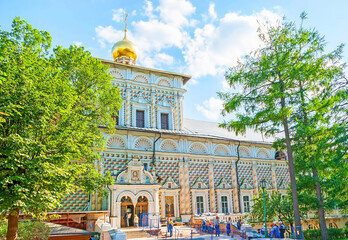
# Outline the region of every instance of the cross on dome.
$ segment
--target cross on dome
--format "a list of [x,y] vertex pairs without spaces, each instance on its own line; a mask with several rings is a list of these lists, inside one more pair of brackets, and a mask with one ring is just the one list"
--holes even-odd
[[127,39],[127,34],[126,36],[127,30],[127,21],[128,13],[125,13],[125,19],[124,21],[125,25],[124,36],[123,40],[120,41],[114,44],[112,48],[112,54],[114,61],[125,64],[134,65],[136,61],[137,57],[133,43]]

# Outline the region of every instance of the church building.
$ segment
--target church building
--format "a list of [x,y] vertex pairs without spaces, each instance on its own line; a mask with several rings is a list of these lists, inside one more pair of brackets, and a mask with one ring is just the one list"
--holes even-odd
[[[78,192],[65,198],[58,213],[67,212],[71,213],[96,212],[106,213],[112,227],[122,227],[134,224],[133,218],[135,214],[147,213],[156,214],[163,218],[169,214],[175,218],[188,219],[194,214],[207,213],[221,213],[227,216],[239,216],[250,211],[252,207],[252,197],[260,191],[260,183],[264,178],[268,190],[276,190],[285,195],[289,182],[288,166],[284,157],[272,148],[272,139],[265,139],[261,134],[249,130],[245,136],[237,136],[232,132],[219,128],[217,123],[186,119],[183,115],[183,103],[186,90],[184,86],[191,79],[188,75],[143,67],[136,65],[137,55],[132,42],[126,38],[126,29],[124,39],[116,43],[112,49],[113,61],[100,59],[104,65],[109,66],[112,83],[119,88],[123,100],[121,110],[113,117],[117,123],[117,132],[113,135],[104,134],[107,142],[98,166],[102,173],[110,173],[115,180],[113,185],[109,186],[109,196],[102,198],[95,194],[89,196],[83,192]],[[124,217],[129,212],[132,217],[127,224]]]

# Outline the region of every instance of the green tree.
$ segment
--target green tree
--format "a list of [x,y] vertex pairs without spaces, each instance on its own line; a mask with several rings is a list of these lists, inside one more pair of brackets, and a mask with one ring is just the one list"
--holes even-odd
[[[294,227],[293,207],[291,195],[287,195],[283,198],[281,193],[277,191],[274,191],[270,193],[265,189],[265,194],[267,215],[267,219],[269,222],[274,220],[276,221],[280,220],[287,226]],[[263,197],[260,195],[258,196],[254,196],[253,200],[254,202],[253,208],[251,214],[255,222],[263,223],[264,221]],[[301,215],[302,217],[302,210]]]
[[[303,143],[309,143],[306,147],[313,148],[313,143],[308,140],[312,137],[305,131],[300,130],[304,126],[311,128],[311,123],[305,121],[304,114],[307,102],[316,103],[316,110],[324,108],[325,103],[321,103],[316,100],[321,88],[332,82],[342,78],[344,65],[340,63],[342,50],[342,45],[330,54],[324,54],[325,41],[316,30],[303,28],[302,24],[307,15],[301,14],[302,23],[298,28],[294,22],[283,21],[273,26],[263,26],[266,30],[259,30],[259,36],[263,43],[263,47],[253,52],[235,67],[230,68],[225,76],[231,87],[237,84],[241,85],[242,89],[240,93],[219,93],[225,104],[225,113],[236,113],[236,119],[221,124],[221,126],[234,130],[238,133],[244,133],[248,126],[269,135],[283,133],[285,137],[274,143],[275,147],[285,145],[287,150],[293,202],[295,225],[301,226],[296,184],[293,151],[299,149]],[[317,194],[316,199],[322,233],[322,239],[328,239],[323,204],[317,170],[312,156],[306,161],[311,163],[311,171],[317,184],[315,190]],[[300,169],[302,162],[297,158],[297,165]],[[342,99],[332,98],[336,100],[336,107]],[[307,141],[297,142],[299,136]],[[302,102],[302,98],[311,100]],[[313,115],[318,115],[313,108]],[[298,158],[298,153],[294,154]]]
[[104,139],[100,127],[111,132],[115,129],[115,123],[112,118],[111,113],[119,111],[121,101],[119,90],[111,84],[111,78],[108,72],[108,67],[103,65],[99,60],[92,57],[90,53],[79,47],[71,46],[67,49],[61,47],[51,48],[51,38],[49,33],[32,28],[26,21],[16,18],[13,22],[11,32],[0,30],[0,75],[2,79],[0,89],[0,112],[6,113],[3,117],[5,121],[0,123],[0,214],[7,215],[8,221],[7,240],[17,239],[18,221],[18,213],[22,213],[36,217],[43,217],[46,211],[54,209],[64,195],[72,192],[79,188],[89,192],[97,190],[102,188],[111,181],[111,176],[102,176],[93,165],[99,158],[98,150],[102,150]]

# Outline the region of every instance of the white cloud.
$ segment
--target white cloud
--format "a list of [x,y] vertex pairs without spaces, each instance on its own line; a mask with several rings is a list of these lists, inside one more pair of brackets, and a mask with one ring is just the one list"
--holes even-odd
[[[98,41],[103,49],[105,46],[105,42],[111,43],[115,43],[120,40],[123,39],[124,35],[124,31],[114,29],[112,26],[102,27],[104,26],[99,26],[95,28],[95,29],[97,36]],[[128,36],[130,33],[127,32]]]
[[245,16],[232,12],[226,14],[223,18],[219,19],[218,24],[206,23],[203,27],[195,29],[193,38],[189,39],[188,47],[183,49],[183,54],[187,68],[187,72],[197,78],[202,76],[209,75],[223,74],[227,67],[235,64],[240,57],[259,47],[261,43],[258,38],[257,33],[257,29],[259,26],[258,21],[263,21],[268,20],[272,23],[281,18],[276,14],[267,10],[262,11],[249,16]]
[[221,111],[223,108],[223,101],[219,99],[212,97],[210,99],[203,102],[202,105],[196,105],[196,109],[200,112],[208,119],[213,121],[217,121],[221,113]]
[[194,13],[196,8],[191,4],[191,2],[184,0],[160,0],[160,4],[157,9],[160,13],[160,16],[164,23],[175,26],[179,27],[184,26],[189,24],[187,17]]
[[[166,51],[173,48],[180,51],[184,60],[178,68],[180,71],[193,76],[197,81],[201,76],[212,75],[223,75],[227,68],[234,65],[240,57],[259,47],[261,43],[257,35],[258,21],[262,22],[268,19],[271,23],[281,18],[274,12],[267,10],[256,12],[251,15],[241,15],[240,13],[230,12],[219,18],[216,12],[214,3],[210,4],[206,15],[202,16],[212,21],[202,22],[202,19],[196,19],[193,17],[196,9],[189,0],[160,0],[158,5],[154,6],[150,0],[145,0],[145,5],[142,14],[146,17],[138,21],[132,21],[132,28],[127,33],[128,38],[134,43],[137,49],[138,57],[137,63],[140,65],[151,67],[161,67],[161,62],[157,61],[168,54]],[[102,47],[116,42],[122,39],[124,34],[122,30],[117,30],[110,26],[99,26],[95,29],[97,37],[96,38]],[[113,19],[120,22],[123,9],[114,10]],[[179,63],[172,56],[169,60],[168,56],[164,63],[173,64]],[[227,87],[223,84],[223,88]],[[200,27],[194,27],[200,25]]]
[[170,65],[174,62],[174,58],[171,56],[167,54],[163,53],[158,53],[160,54],[156,54],[155,59],[156,57],[156,61],[162,62],[161,63],[166,65]]
[[215,10],[215,5],[214,3],[210,3],[209,6],[208,12],[210,17],[211,17],[212,20],[215,20],[217,18],[217,14]]
[[112,9],[113,14],[112,19],[113,20],[117,22],[120,22],[124,20],[125,16],[125,10],[122,8],[118,8],[120,9]]
[[153,10],[154,11],[152,2],[148,0],[145,0],[144,13],[144,15],[148,17],[149,19],[153,19],[157,17],[153,14]]
[[78,41],[73,41],[73,44],[77,46],[78,47],[82,46],[82,43],[84,42]]

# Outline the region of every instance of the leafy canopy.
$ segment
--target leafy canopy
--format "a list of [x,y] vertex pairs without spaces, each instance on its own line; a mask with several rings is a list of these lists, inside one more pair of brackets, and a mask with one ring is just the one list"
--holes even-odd
[[99,159],[98,151],[102,150],[104,140],[100,125],[111,132],[115,125],[111,114],[117,112],[120,107],[121,98],[118,89],[111,84],[111,78],[108,72],[108,68],[81,47],[72,46],[68,48],[58,47],[51,49],[51,37],[48,32],[36,30],[22,19],[16,18],[13,22],[11,31],[0,30],[0,111],[4,120],[0,122],[0,213],[4,213],[19,210],[24,213],[36,216],[42,215],[45,211],[54,209],[64,195],[79,188],[89,192],[102,188],[111,181],[110,176],[102,176],[93,164]]

